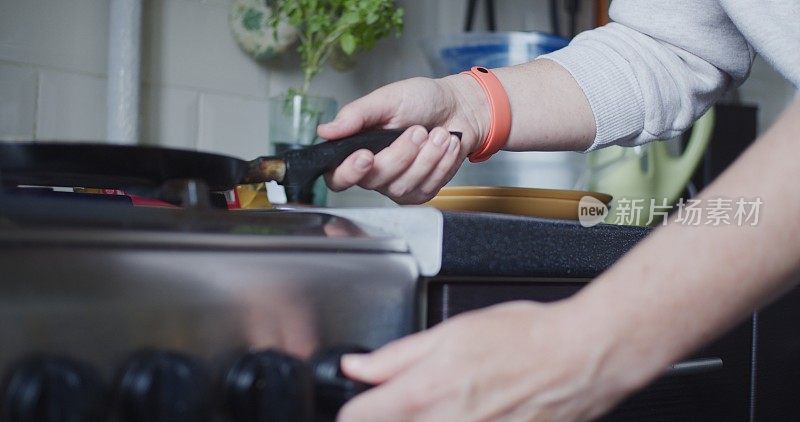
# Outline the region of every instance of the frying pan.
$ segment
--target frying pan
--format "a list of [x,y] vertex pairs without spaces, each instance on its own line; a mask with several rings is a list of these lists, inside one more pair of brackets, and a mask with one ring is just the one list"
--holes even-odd
[[[204,181],[212,191],[228,190],[242,184],[276,181],[286,188],[287,198],[293,202],[322,174],[336,167],[355,151],[365,149],[376,153],[389,146],[405,129],[389,129],[365,132],[335,141],[324,142],[304,149],[291,150],[277,156],[260,157],[249,161],[227,156],[202,152],[154,147],[77,143],[33,142],[21,143],[0,143],[0,177],[4,186],[30,185],[128,189],[135,188],[156,188],[171,180],[192,179]],[[461,132],[450,132],[460,138]]]

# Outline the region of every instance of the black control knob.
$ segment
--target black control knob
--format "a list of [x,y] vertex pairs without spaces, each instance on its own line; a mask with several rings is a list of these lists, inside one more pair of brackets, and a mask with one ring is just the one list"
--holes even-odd
[[315,396],[317,411],[320,416],[328,418],[334,417],[345,403],[360,393],[369,389],[370,385],[353,380],[345,376],[340,367],[341,357],[346,354],[355,353],[368,353],[367,349],[357,346],[339,346],[318,352],[311,360],[312,371],[314,376],[315,388]]
[[116,402],[119,419],[128,422],[194,422],[210,420],[213,407],[210,401],[210,378],[207,372],[198,361],[184,354],[160,351],[148,351],[136,354],[124,365],[120,373]]
[[104,390],[97,374],[88,366],[67,358],[55,357],[37,357],[23,360],[13,365],[6,376],[2,407],[2,420],[8,422],[92,422],[104,419],[105,414],[104,401]]
[[313,421],[314,410],[313,397],[313,383],[310,369],[304,362],[291,356],[272,350],[247,353],[238,359],[227,373],[224,380],[225,408],[231,420],[238,422],[295,422]]

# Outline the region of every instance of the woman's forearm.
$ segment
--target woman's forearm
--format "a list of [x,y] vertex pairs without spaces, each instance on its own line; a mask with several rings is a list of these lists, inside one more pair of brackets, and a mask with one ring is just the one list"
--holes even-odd
[[[715,198],[761,200],[757,224],[710,226],[681,225],[672,218],[669,225],[656,231],[574,299],[578,308],[583,309],[591,323],[603,326],[616,335],[609,349],[608,370],[630,377],[622,381],[633,388],[657,376],[666,366],[716,337],[752,312],[792,286],[797,280],[800,269],[800,196],[797,189],[800,173],[797,158],[800,154],[800,101],[796,101],[783,115],[776,125],[765,134],[714,183],[700,194],[699,199],[705,203]],[[635,371],[620,371],[620,366],[639,369]]]
[[[569,150],[582,151],[590,146],[595,136],[595,120],[587,99],[579,86],[566,69],[549,60],[543,59],[515,66],[495,69],[493,71],[500,80],[508,95],[512,111],[512,127],[508,141],[504,149],[515,151],[542,150]],[[458,94],[460,106],[469,109],[484,136],[488,130],[490,115],[490,109],[486,95],[478,83],[469,75],[458,74],[443,79]]]

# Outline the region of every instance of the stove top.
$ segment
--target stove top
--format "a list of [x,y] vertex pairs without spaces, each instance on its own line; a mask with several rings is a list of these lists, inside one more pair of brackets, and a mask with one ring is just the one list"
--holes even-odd
[[88,195],[99,199],[90,201],[75,196],[81,194],[66,194],[56,197],[0,196],[0,227],[43,227],[84,228],[178,232],[257,235],[302,236],[352,238],[361,238],[369,236],[362,228],[345,219],[315,212],[310,208],[305,212],[282,212],[278,210],[226,210],[211,208],[179,208],[135,207],[123,201],[106,200],[110,195]]
[[0,372],[5,383],[0,385],[0,420],[155,421],[331,420],[344,402],[367,387],[345,378],[338,369],[339,356],[346,351],[373,349],[416,330],[419,268],[403,239],[316,209],[285,211],[224,210],[205,207],[173,208],[136,207],[113,201],[84,201],[72,195],[27,196],[5,195],[0,196],[0,265],[4,273],[0,289]]

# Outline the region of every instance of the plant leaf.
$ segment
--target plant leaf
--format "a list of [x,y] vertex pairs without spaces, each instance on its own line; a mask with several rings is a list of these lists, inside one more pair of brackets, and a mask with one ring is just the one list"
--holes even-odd
[[346,12],[348,13],[343,14],[339,21],[341,25],[351,25],[355,24],[359,22],[360,18],[357,12]]
[[332,51],[338,50],[346,56],[351,56],[361,51],[366,51],[374,47],[379,40],[393,33],[399,37],[403,28],[403,9],[396,6],[394,0],[249,0],[253,1],[265,1],[272,9],[272,15],[267,18],[268,24],[272,27],[273,37],[277,38],[277,29],[280,22],[285,22],[297,29],[300,40],[298,51],[304,76],[304,85],[301,91],[305,92],[312,79],[323,70],[325,63],[330,59]]
[[352,34],[348,32],[348,33],[343,34],[340,40],[340,44],[342,49],[347,55],[351,55],[354,53],[357,46],[356,38]]

